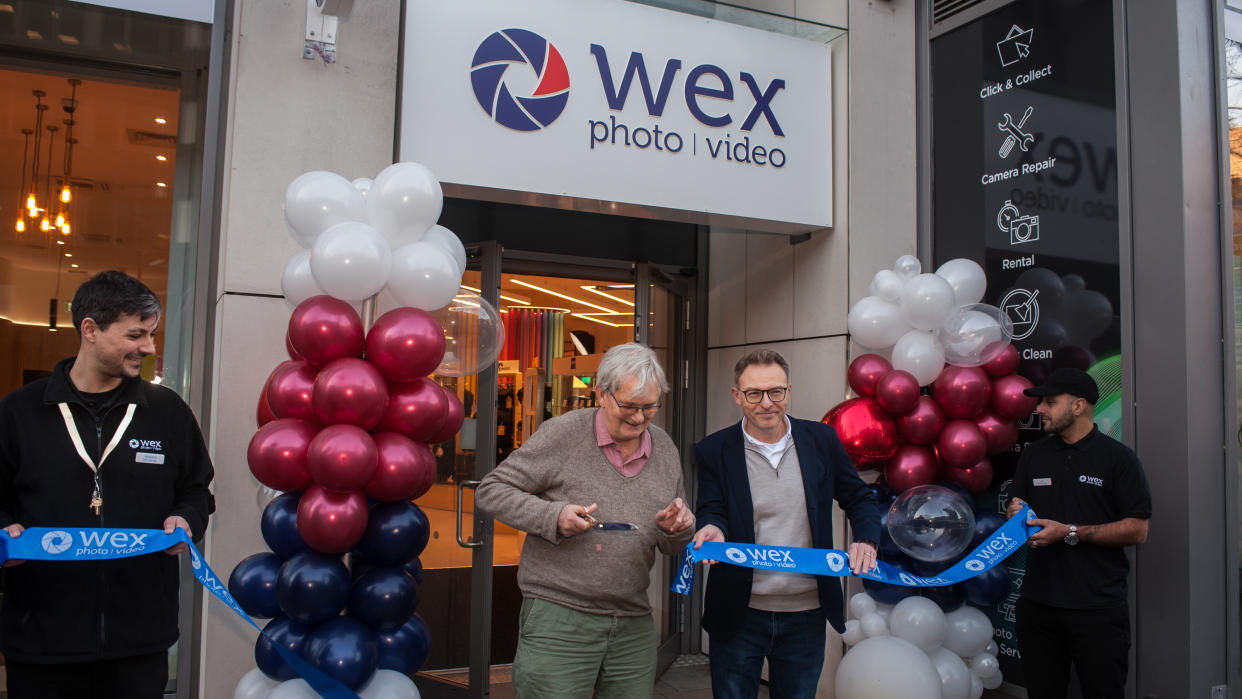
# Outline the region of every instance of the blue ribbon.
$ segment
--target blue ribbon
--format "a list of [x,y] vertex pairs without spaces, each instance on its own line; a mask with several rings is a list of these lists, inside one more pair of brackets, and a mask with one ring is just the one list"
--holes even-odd
[[[0,529],[0,563],[12,559],[56,561],[108,560],[160,552],[179,543],[187,543],[194,576],[201,584],[262,634],[267,634],[238,604],[183,530],[178,528],[171,535],[159,530],[141,529],[59,528],[34,527],[25,530],[21,536],[14,538]],[[275,650],[319,695],[328,699],[359,699],[358,695],[340,682],[319,670],[269,637]]]
[[[689,596],[694,586],[696,563],[701,560],[713,560],[766,571],[789,572],[838,577],[852,577],[847,553],[836,549],[821,549],[718,542],[704,542],[697,550],[691,541],[686,546],[679,573],[671,588],[673,592]],[[1036,516],[1027,504],[970,553],[945,571],[930,577],[915,576],[881,560],[871,572],[856,577],[870,579],[889,584],[911,587],[931,587],[952,585],[983,573],[1001,562],[1025,543],[1040,527],[1026,524]]]

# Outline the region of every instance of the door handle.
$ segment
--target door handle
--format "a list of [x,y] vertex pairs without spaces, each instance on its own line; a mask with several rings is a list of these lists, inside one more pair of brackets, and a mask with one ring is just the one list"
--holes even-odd
[[463,499],[463,488],[467,487],[476,488],[482,482],[478,480],[457,481],[456,496],[456,539],[459,546],[470,548],[479,547],[483,545],[483,541],[472,540],[468,542],[463,540],[462,533]]

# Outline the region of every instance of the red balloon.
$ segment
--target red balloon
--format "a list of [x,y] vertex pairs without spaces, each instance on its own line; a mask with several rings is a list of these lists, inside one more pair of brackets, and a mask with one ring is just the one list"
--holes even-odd
[[317,372],[316,368],[304,361],[289,361],[281,364],[270,376],[266,393],[268,405],[277,418],[294,418],[312,421],[317,420],[312,402],[313,387]]
[[388,405],[382,419],[376,429],[380,431],[398,432],[416,441],[427,441],[438,433],[445,424],[448,411],[448,402],[444,390],[432,379],[424,377],[411,382],[390,385]]
[[935,455],[930,447],[910,444],[900,446],[884,469],[885,480],[895,493],[900,493],[913,487],[924,485],[930,485],[935,482],[939,468]]
[[379,458],[379,465],[365,489],[366,495],[383,502],[393,502],[416,499],[426,493],[434,482],[436,473],[436,462],[429,445],[419,442],[415,442],[400,434],[389,432],[381,432],[373,435]]
[[304,357],[301,356],[293,346],[291,340],[289,332],[287,328],[285,340],[286,350],[289,356],[293,360],[304,360]]
[[850,364],[847,370],[847,381],[851,389],[859,396],[873,396],[878,382],[886,374],[892,370],[892,364],[884,357],[874,354],[863,354],[854,359]]
[[1002,353],[995,358],[980,367],[993,379],[1002,377],[1015,372],[1019,366],[1020,360],[1020,354],[1016,347],[1011,344],[1004,349]]
[[280,363],[265,381],[258,398],[256,413],[257,426],[260,427],[277,418],[269,405],[267,395],[269,387],[276,372],[287,364],[288,360]]
[[425,440],[429,444],[437,444],[450,440],[462,427],[465,417],[463,404],[454,391],[442,386],[446,400],[447,410],[444,424],[435,434]]
[[1028,417],[1038,404],[1039,398],[1025,395],[1023,391],[1033,387],[1033,383],[1016,373],[996,379],[993,383],[992,408],[1000,417],[1013,420],[1017,420]]
[[1000,417],[990,410],[985,410],[974,416],[973,421],[983,434],[986,442],[986,453],[990,455],[998,454],[1007,450],[1016,443],[1019,435],[1017,424],[1012,420],[1007,420]]
[[965,468],[951,467],[945,467],[945,477],[948,481],[960,485],[972,494],[977,494],[987,490],[993,478],[993,468],[989,459],[984,458],[971,466]]
[[937,441],[938,455],[942,462],[948,466],[962,468],[972,465],[984,458],[986,451],[986,441],[983,434],[972,421],[964,419],[952,420],[943,428]]
[[307,464],[308,448],[318,428],[308,421],[285,418],[269,422],[257,431],[250,441],[247,450],[247,461],[251,471],[260,482],[269,487],[280,491],[299,490],[312,483]]
[[342,554],[350,550],[361,538],[365,531],[368,519],[368,509],[366,497],[361,491],[344,492],[328,490],[318,485],[311,485],[303,494],[299,502],[297,514],[297,529],[307,544],[316,551],[327,554]]
[[404,307],[386,313],[378,319],[367,334],[365,342],[366,358],[380,370],[387,380],[394,382],[407,382],[431,374],[442,360],[446,345],[444,333],[438,320],[422,309]]
[[988,405],[991,394],[991,384],[986,373],[981,368],[947,365],[933,384],[933,396],[943,409],[948,419],[970,418]]
[[883,376],[875,386],[875,397],[880,406],[890,413],[897,415],[902,415],[914,409],[918,402],[921,392],[917,379],[911,374],[903,370],[893,370]]
[[943,412],[933,398],[924,395],[918,397],[915,407],[898,419],[898,426],[902,437],[908,442],[915,444],[930,445],[935,442],[946,422]]
[[898,446],[898,435],[895,422],[879,405],[873,397],[858,397],[846,401],[833,408],[820,420],[834,428],[855,465],[860,471],[884,464],[892,457]]
[[363,326],[360,319],[351,305],[343,301],[322,294],[306,300],[295,309],[289,322],[288,336],[291,349],[315,366],[323,366],[336,359],[361,356],[364,344]]
[[380,422],[388,402],[388,386],[381,373],[367,361],[355,358],[342,358],[334,361],[321,369],[314,383],[312,400],[315,413],[321,424],[353,424],[369,431]]
[[336,424],[323,428],[310,443],[307,458],[308,469],[314,481],[329,490],[350,491],[363,489],[374,475],[378,462],[377,446],[369,433],[354,425],[348,424]]

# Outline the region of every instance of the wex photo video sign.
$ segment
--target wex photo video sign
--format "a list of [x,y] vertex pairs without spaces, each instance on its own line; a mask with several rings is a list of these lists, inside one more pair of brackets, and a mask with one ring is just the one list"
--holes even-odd
[[400,158],[426,163],[445,185],[446,193],[508,201],[524,193],[633,205],[627,212],[673,210],[701,223],[722,223],[786,232],[831,226],[831,47],[810,41],[617,0],[412,0],[407,9],[400,130]]

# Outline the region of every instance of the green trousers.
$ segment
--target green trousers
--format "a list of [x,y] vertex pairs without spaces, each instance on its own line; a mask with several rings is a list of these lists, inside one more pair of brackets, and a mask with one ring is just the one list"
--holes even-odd
[[589,699],[594,691],[595,699],[651,699],[655,683],[657,638],[651,614],[634,617],[588,614],[540,599],[524,598],[519,618],[519,640],[513,667],[513,680],[517,699]]

